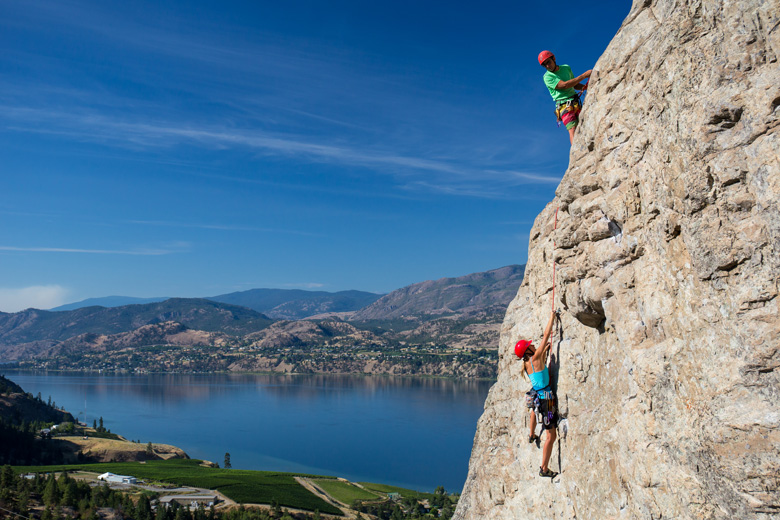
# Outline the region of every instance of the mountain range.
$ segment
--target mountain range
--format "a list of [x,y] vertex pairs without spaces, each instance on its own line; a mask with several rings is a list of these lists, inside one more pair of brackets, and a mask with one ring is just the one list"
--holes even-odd
[[[90,364],[84,359],[163,344],[167,348],[209,346],[217,348],[296,349],[306,352],[313,348],[327,345],[335,349],[353,349],[361,345],[373,345],[381,349],[410,345],[444,345],[458,349],[495,348],[501,321],[507,305],[518,289],[522,280],[524,266],[515,265],[480,273],[413,284],[385,295],[356,291],[337,292],[267,289],[257,289],[209,298],[177,298],[112,307],[91,306],[59,311],[29,309],[16,313],[0,313],[0,361],[43,359],[81,358],[80,367]],[[118,302],[122,297],[112,297],[109,301]]]
[[457,313],[471,313],[488,310],[494,306],[500,306],[504,312],[507,304],[515,295],[523,278],[524,266],[513,265],[489,271],[451,278],[445,278],[417,283],[394,291],[379,298],[369,305],[355,312],[349,319],[354,321],[385,320],[430,316],[442,316]]
[[[345,312],[359,310],[379,299],[382,295],[363,291],[351,290],[335,292],[300,290],[296,289],[275,289],[261,288],[202,298],[202,299],[245,307],[264,314],[271,318],[297,320],[320,314],[331,312]],[[109,296],[98,298],[91,298],[49,309],[54,312],[68,311],[97,306],[109,308],[140,304],[158,303],[170,299],[166,297],[141,298],[122,296]]]
[[296,320],[306,318],[323,313],[356,311],[378,300],[382,295],[363,291],[351,290],[337,292],[273,289],[253,289],[245,291],[231,293],[207,298],[213,301],[243,306],[262,313],[271,318],[278,319]]

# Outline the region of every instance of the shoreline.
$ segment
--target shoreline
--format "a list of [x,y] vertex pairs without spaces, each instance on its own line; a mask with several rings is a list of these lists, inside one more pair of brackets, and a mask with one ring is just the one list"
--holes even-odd
[[434,379],[464,381],[497,381],[497,377],[467,377],[448,375],[418,374],[400,374],[353,372],[287,372],[265,371],[132,371],[84,370],[74,370],[33,368],[13,367],[6,367],[0,363],[0,373],[9,372],[42,373],[75,374],[120,375],[124,376],[145,375],[253,375],[280,376],[325,376],[342,377],[346,376],[355,377],[405,378],[414,379]]

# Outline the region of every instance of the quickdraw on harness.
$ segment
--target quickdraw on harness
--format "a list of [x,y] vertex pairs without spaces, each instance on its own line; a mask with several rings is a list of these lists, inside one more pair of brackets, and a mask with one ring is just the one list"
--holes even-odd
[[567,100],[556,103],[555,113],[558,127],[560,127],[563,120],[564,113],[573,112],[579,113],[582,109],[582,96],[584,96],[586,92],[589,80],[587,80],[582,90],[576,93],[575,97]]
[[540,390],[531,389],[526,394],[525,400],[527,408],[534,410],[540,423],[544,424],[545,426],[549,425],[557,413],[557,398],[549,386]]

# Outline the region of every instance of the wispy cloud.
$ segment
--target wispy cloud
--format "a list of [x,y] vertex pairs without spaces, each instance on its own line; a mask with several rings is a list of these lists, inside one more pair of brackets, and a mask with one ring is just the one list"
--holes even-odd
[[[200,20],[181,20],[174,31],[166,23],[165,16],[137,18],[119,8],[75,2],[32,0],[33,10],[19,8],[16,17],[29,23],[32,32],[43,19],[67,34],[76,31],[87,41],[120,47],[132,56],[122,73],[149,96],[143,99],[108,88],[80,82],[69,74],[68,62],[46,57],[66,81],[39,82],[39,74],[29,86],[0,81],[5,106],[0,107],[0,124],[9,130],[62,136],[70,139],[138,150],[161,150],[185,144],[216,150],[243,148],[264,156],[281,156],[297,160],[371,169],[372,174],[391,176],[403,189],[392,192],[406,194],[417,192],[500,199],[512,187],[560,181],[542,173],[517,171],[516,164],[526,164],[536,132],[500,127],[493,107],[472,99],[460,85],[444,85],[447,79],[415,81],[415,75],[351,48],[312,47],[310,41],[280,40],[277,34],[224,34],[224,29]],[[25,57],[14,54],[23,66]]]
[[0,246],[0,251],[17,252],[52,253],[67,253],[88,254],[111,255],[153,256],[165,255],[180,251],[180,249],[149,249],[127,250],[93,249],[66,248],[46,247],[27,247],[5,246]]
[[0,311],[5,312],[17,312],[28,308],[47,309],[59,306],[65,303],[68,291],[60,285],[41,285],[21,288],[0,288]]
[[425,172],[426,180],[402,182],[409,189],[427,189],[446,194],[493,198],[507,187],[531,184],[558,184],[560,177],[529,172],[471,167],[456,160],[439,160],[387,152],[382,150],[318,142],[302,136],[278,134],[256,130],[233,130],[161,123],[144,123],[117,121],[102,115],[92,114],[85,115],[30,108],[5,106],[1,108],[6,116],[37,123],[48,123],[16,127],[16,129],[37,133],[58,133],[91,141],[110,142],[153,148],[174,146],[187,143],[219,149],[231,147],[243,147],[269,154],[276,154],[312,161],[374,168],[401,179],[408,180]]
[[158,221],[136,220],[127,220],[126,223],[152,226],[182,228],[186,228],[221,231],[244,231],[270,233],[288,234],[304,236],[324,236],[316,233],[287,229],[258,227],[216,224],[196,223],[190,223],[174,221]]

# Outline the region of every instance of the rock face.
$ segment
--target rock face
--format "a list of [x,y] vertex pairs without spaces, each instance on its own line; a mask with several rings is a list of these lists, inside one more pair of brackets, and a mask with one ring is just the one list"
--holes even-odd
[[[780,62],[780,1],[636,0],[623,26],[596,65],[579,130],[571,152],[569,168],[554,198],[533,224],[525,279],[505,318],[500,343],[499,379],[490,392],[475,438],[468,478],[455,518],[496,520],[529,518],[754,519],[780,518],[780,320],[777,295],[780,276]],[[560,427],[550,466],[562,474],[552,481],[537,476],[542,452],[528,442],[528,415],[522,399],[527,387],[511,349],[519,338],[539,339],[551,306],[553,257],[557,263],[556,304],[564,312],[554,341],[551,373],[567,428]]]

